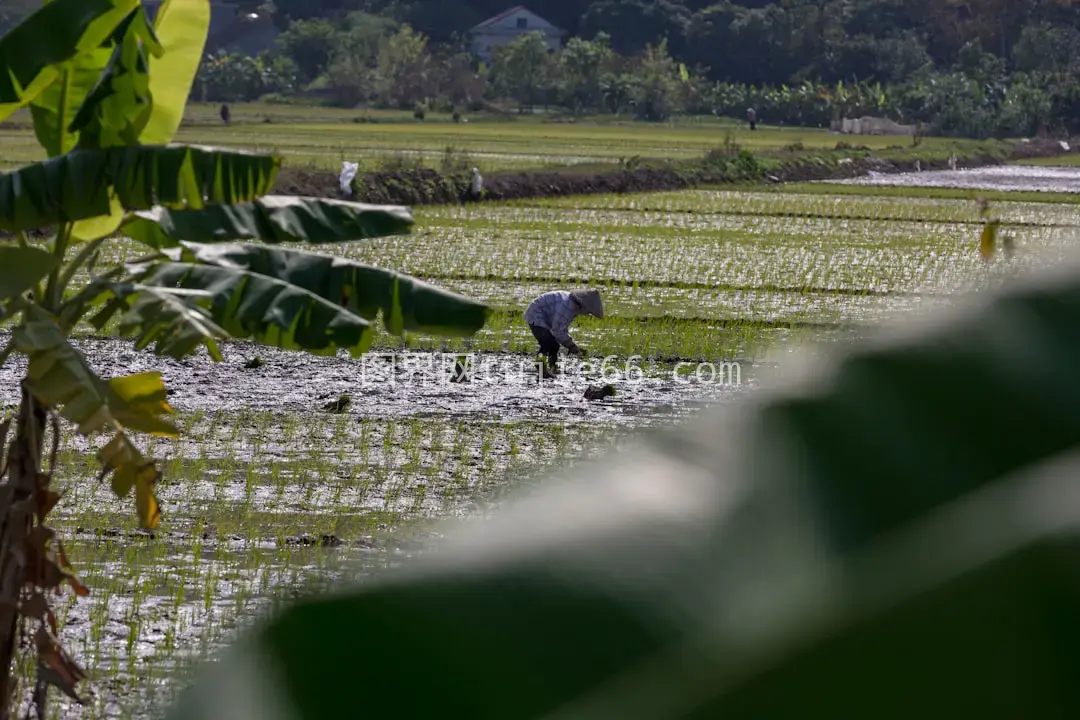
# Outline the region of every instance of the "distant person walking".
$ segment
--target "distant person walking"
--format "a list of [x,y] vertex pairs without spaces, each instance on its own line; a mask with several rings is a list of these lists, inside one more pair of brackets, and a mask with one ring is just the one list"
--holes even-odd
[[581,357],[584,353],[569,334],[569,327],[579,314],[588,314],[600,318],[604,317],[600,293],[596,290],[580,290],[578,291],[550,291],[539,296],[532,301],[525,312],[525,319],[540,346],[540,352],[548,361],[548,366],[554,371],[557,367],[557,363],[560,346],[567,348],[569,354]]
[[226,104],[222,104],[220,111],[220,116],[222,121],[225,125],[229,125],[231,121],[231,112],[229,106]]
[[757,118],[756,112],[754,108],[749,108],[747,111],[747,118],[749,125],[749,129],[752,131],[756,130]]

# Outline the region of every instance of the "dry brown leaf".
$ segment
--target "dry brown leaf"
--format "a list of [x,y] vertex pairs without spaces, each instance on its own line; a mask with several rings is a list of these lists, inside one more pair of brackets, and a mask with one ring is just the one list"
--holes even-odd
[[36,639],[40,662],[55,671],[63,682],[67,684],[73,693],[75,684],[87,677],[85,672],[63,649],[55,638],[44,625],[40,625],[36,634]]
[[46,589],[59,588],[60,584],[64,582],[68,576],[60,566],[51,560],[46,559],[43,564],[43,569],[42,576],[38,578],[38,585]]
[[37,517],[39,522],[43,522],[45,518],[51,511],[62,497],[62,494],[51,490],[42,490],[37,495]]
[[[0,423],[0,457],[3,457],[6,449],[6,441],[11,423],[11,418],[9,418]],[[3,467],[6,472],[6,460]],[[0,473],[1,476],[4,473]]]
[[996,245],[998,230],[1001,222],[994,220],[986,223],[980,236],[980,253],[984,261],[988,262],[993,259],[996,251]]
[[77,596],[82,597],[87,597],[90,593],[89,589],[82,583],[72,570],[62,543],[59,539],[56,541],[57,547],[57,553],[60,567],[64,570],[69,584]]
[[88,588],[73,574],[69,572],[67,575],[68,582],[77,597],[82,597],[89,596],[90,592]]
[[34,549],[42,556],[46,555],[47,544],[55,537],[55,533],[52,529],[42,525],[39,525],[32,528],[28,534],[26,540],[28,546]]
[[37,676],[38,682],[55,686],[71,698],[81,705],[85,705],[85,701],[75,692],[74,687],[66,683],[61,675],[51,667],[47,665],[39,663]]
[[32,596],[20,604],[19,611],[23,616],[35,619],[41,619],[45,616],[49,609],[47,600],[43,594],[39,592],[35,592]]
[[152,530],[159,526],[161,518],[160,506],[154,493],[154,487],[160,475],[154,463],[150,462],[141,467],[136,476],[136,506],[142,528]]
[[69,570],[71,566],[67,558],[62,541],[57,538],[56,551],[60,567],[66,570]]

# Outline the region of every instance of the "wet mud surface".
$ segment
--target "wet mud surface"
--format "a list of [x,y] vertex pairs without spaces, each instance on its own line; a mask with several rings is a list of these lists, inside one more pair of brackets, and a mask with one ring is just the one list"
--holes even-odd
[[[648,425],[674,422],[755,387],[751,368],[685,366],[675,380],[672,366],[611,363],[602,371],[565,358],[561,377],[540,382],[530,356],[486,353],[467,356],[466,382],[453,382],[455,355],[427,352],[371,353],[360,358],[311,356],[237,342],[221,343],[224,362],[216,363],[203,352],[182,362],[159,357],[123,338],[79,337],[74,343],[103,377],[160,369],[184,428],[182,437],[152,451],[167,467],[158,491],[166,521],[153,534],[134,529],[132,501],[114,498],[108,484],[96,481],[95,441],[66,434],[60,476],[66,494],[54,517],[77,571],[93,592],[89,598],[57,600],[64,644],[91,672],[86,708],[54,695],[55,718],[155,717],[190,676],[188,672],[281,602],[306,592],[360,582],[394,567],[439,537],[429,530],[428,519],[490,513],[504,492],[559,465],[612,450],[611,433],[625,437]],[[0,402],[13,406],[25,362],[13,357],[0,371]],[[586,388],[610,383],[616,395],[592,402],[584,398]],[[346,393],[352,400],[341,414],[322,409]]]
[[[171,585],[131,577],[131,564],[106,560],[107,550],[99,549],[101,561],[94,570],[104,576],[132,581],[127,592],[94,591],[90,597],[75,602],[66,597],[54,605],[61,623],[61,641],[76,658],[97,657],[100,662],[87,666],[91,677],[81,688],[82,706],[54,690],[50,699],[50,718],[161,718],[182,687],[196,678],[205,662],[279,605],[309,593],[331,590],[338,585],[360,583],[375,573],[390,570],[407,558],[406,554],[387,551],[328,551],[309,549],[295,551],[295,562],[239,569],[238,555],[258,556],[258,549],[244,544],[209,543],[194,552],[181,541],[163,554],[154,549],[155,561],[165,572],[183,579]],[[144,538],[126,541],[126,555],[149,555],[153,544],[169,543],[166,538]],[[205,592],[209,582],[214,593]],[[297,577],[306,578],[298,586]]]
[[[592,421],[639,424],[646,418],[671,419],[752,386],[751,367],[690,365],[676,369],[672,365],[647,367],[621,360],[607,364],[564,358],[558,378],[540,381],[533,358],[523,355],[481,353],[468,356],[467,382],[452,382],[455,355],[434,352],[372,352],[355,360],[347,356],[321,357],[236,342],[222,343],[223,362],[215,362],[204,352],[181,361],[158,357],[149,350],[137,351],[127,339],[86,337],[74,342],[96,371],[105,377],[159,370],[170,393],[169,402],[176,410],[255,410],[317,412],[344,393],[351,396],[345,412],[370,417],[467,417],[508,422],[531,420],[571,422]],[[25,369],[25,361],[15,357],[0,369],[0,403],[16,404],[18,381]],[[612,383],[617,395],[600,401],[587,401],[583,394],[590,385]],[[257,368],[244,368],[256,356],[264,363]]]

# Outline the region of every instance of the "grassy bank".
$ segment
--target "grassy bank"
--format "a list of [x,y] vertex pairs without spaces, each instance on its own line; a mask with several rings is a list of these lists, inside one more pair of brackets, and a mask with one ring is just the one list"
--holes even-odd
[[[872,172],[891,173],[948,168],[954,156],[959,167],[998,165],[1020,159],[1063,156],[1065,152],[1056,141],[1017,143],[1003,141],[969,142],[959,147],[947,146],[889,147],[880,151],[839,141],[830,149],[816,149],[797,143],[779,149],[751,150],[741,146],[729,135],[726,143],[692,159],[658,160],[637,158],[621,161],[616,167],[581,164],[564,168],[498,172],[485,176],[484,201],[500,201],[528,198],[665,191],[736,184],[787,183],[853,178]],[[456,203],[470,182],[470,165],[462,159],[448,157],[443,170],[408,166],[394,170],[366,173],[355,182],[356,198],[367,202],[412,205]],[[337,179],[333,173],[286,168],[279,185],[283,192],[317,195],[338,194]]]
[[[965,167],[1044,158],[1067,163],[1070,156],[1054,141],[1024,143],[924,137],[916,147],[908,136],[843,136],[816,128],[762,127],[751,133],[744,125],[716,118],[685,118],[663,123],[646,123],[611,117],[564,119],[543,116],[482,114],[460,123],[434,113],[421,122],[400,111],[348,110],[287,105],[243,104],[231,106],[233,123],[222,125],[216,104],[194,104],[189,107],[178,140],[196,144],[278,153],[286,160],[276,191],[290,194],[338,196],[338,176],[343,161],[360,163],[359,200],[414,205],[456,202],[469,182],[471,167],[479,167],[485,178],[486,200],[660,191],[738,183],[791,182],[849,178],[876,172],[944,168],[954,154]],[[41,159],[28,113],[20,112],[0,124],[0,171]]]

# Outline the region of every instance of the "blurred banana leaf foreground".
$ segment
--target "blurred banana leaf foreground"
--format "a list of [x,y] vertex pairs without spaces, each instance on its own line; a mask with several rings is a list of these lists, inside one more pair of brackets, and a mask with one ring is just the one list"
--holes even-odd
[[493,521],[460,527],[451,542],[410,568],[361,588],[297,603],[243,639],[182,696],[170,717],[303,719],[359,717],[460,718],[1080,718],[1080,264],[1012,284],[983,305],[896,336],[852,347],[795,383],[674,431],[657,434],[636,451],[588,468],[503,511]]

